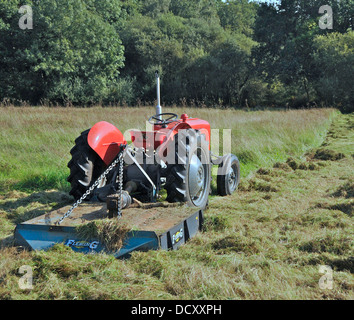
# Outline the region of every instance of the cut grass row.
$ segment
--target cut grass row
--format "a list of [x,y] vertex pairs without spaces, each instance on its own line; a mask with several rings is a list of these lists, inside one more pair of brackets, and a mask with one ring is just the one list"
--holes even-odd
[[[260,167],[243,178],[238,192],[230,197],[211,196],[209,208],[205,213],[206,221],[203,231],[176,252],[154,251],[144,253],[134,252],[131,259],[122,261],[107,255],[85,255],[76,253],[62,245],[58,245],[46,252],[18,252],[13,248],[4,247],[6,243],[10,243],[15,224],[64,204],[69,200],[66,192],[58,191],[28,193],[11,191],[0,197],[0,219],[2,246],[0,253],[0,299],[353,299],[354,270],[353,251],[353,161],[353,116],[336,116],[328,134],[320,148],[308,149],[306,154],[287,156],[284,161],[274,158],[273,164]],[[17,282],[21,276],[19,269],[23,264],[33,268],[33,290],[21,290]],[[334,286],[332,290],[322,290],[319,286],[319,280],[324,275],[319,272],[319,265],[329,265],[333,270]]]

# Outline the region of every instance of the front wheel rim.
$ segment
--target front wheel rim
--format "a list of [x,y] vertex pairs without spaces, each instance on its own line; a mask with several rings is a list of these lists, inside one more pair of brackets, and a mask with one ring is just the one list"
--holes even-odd
[[230,191],[234,191],[236,189],[237,185],[238,174],[237,173],[237,166],[234,164],[233,164],[230,169],[229,173],[228,174],[228,182]]

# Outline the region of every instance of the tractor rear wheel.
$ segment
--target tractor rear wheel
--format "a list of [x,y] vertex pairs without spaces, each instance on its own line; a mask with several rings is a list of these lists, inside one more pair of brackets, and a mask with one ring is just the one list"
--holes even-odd
[[167,192],[167,201],[172,202],[187,202],[189,206],[203,208],[207,206],[210,188],[211,176],[211,168],[209,146],[205,136],[196,131],[191,129],[181,130],[175,138],[175,164],[168,166],[168,175],[167,173],[165,188]]
[[[77,200],[81,198],[81,197],[93,183],[97,180],[104,170],[105,167],[103,162],[96,153],[92,150],[88,144],[87,140],[88,134],[90,130],[85,130],[75,141],[75,145],[70,152],[73,158],[68,162],[68,167],[70,170],[70,175],[67,180],[71,185],[71,189],[70,194]],[[86,199],[89,200],[90,196]]]

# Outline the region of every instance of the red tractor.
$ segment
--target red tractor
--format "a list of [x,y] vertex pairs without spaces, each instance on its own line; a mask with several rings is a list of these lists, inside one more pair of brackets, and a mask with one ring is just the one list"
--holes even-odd
[[174,113],[162,113],[160,103],[160,81],[156,71],[158,101],[156,114],[148,120],[153,130],[143,132],[135,130],[130,131],[132,144],[128,146],[123,134],[114,126],[107,122],[99,122],[90,129],[82,133],[76,140],[76,144],[71,151],[72,158],[68,164],[70,171],[68,180],[71,184],[70,194],[80,203],[85,199],[90,199],[94,201],[106,201],[107,197],[118,193],[120,210],[129,206],[133,201],[133,197],[143,202],[156,202],[162,188],[166,190],[168,202],[184,202],[194,207],[205,208],[208,202],[211,180],[211,165],[218,165],[217,188],[218,194],[222,196],[231,195],[238,187],[240,176],[240,166],[237,157],[231,154],[220,157],[211,156],[210,145],[210,125],[207,121],[196,118],[190,118],[184,113],[180,118]]

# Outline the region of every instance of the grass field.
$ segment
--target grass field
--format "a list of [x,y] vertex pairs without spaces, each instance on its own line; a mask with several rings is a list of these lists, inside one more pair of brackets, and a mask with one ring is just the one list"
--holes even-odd
[[[130,128],[143,128],[138,125],[150,115],[152,108],[140,109],[101,109],[1,108],[0,113],[0,240],[0,299],[353,299],[353,191],[354,115],[341,115],[329,109],[292,111],[263,111],[251,112],[228,110],[192,109],[184,110],[191,116],[197,116],[209,120],[213,128],[232,129],[232,150],[242,161],[242,178],[239,191],[227,199],[212,195],[203,232],[176,252],[158,251],[134,254],[130,260],[121,261],[106,255],[84,255],[75,253],[59,244],[47,252],[19,252],[11,246],[12,234],[16,224],[72,201],[67,194],[68,186],[66,182],[68,154],[75,138],[80,132],[101,120],[107,120],[117,125],[123,131]],[[23,265],[29,265],[34,269],[32,290],[21,290],[18,285],[19,269]],[[319,280],[324,275],[319,272],[320,265],[329,265],[333,270],[334,289],[323,290],[319,286]],[[182,113],[181,109],[165,109],[166,112]]]
[[[146,126],[146,120],[154,113],[154,108],[103,108],[85,109],[63,108],[9,108],[0,108],[0,192],[7,191],[11,189],[36,191],[54,188],[67,191],[68,187],[66,180],[68,173],[67,163],[70,159],[70,150],[73,146],[75,138],[79,136],[81,132],[91,127],[98,121],[109,121],[118,127],[123,133],[132,128],[144,130]],[[165,108],[163,112],[174,112],[178,114],[185,112],[191,117],[198,117],[209,121],[213,129],[220,129],[220,137],[223,129],[232,129],[232,152],[238,156],[242,165],[242,174],[245,178],[249,173],[262,166],[270,167],[276,161],[285,161],[288,155],[299,157],[308,150],[320,144],[323,140],[329,125],[330,120],[334,113],[331,109],[320,110],[276,112],[268,111],[249,112],[230,110],[204,109],[191,109]],[[220,141],[220,154],[223,154],[222,145]]]

